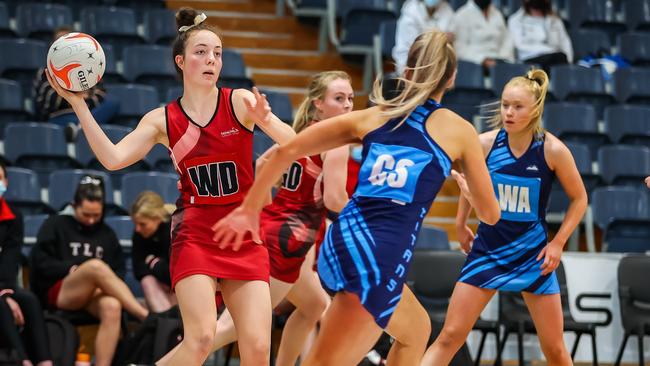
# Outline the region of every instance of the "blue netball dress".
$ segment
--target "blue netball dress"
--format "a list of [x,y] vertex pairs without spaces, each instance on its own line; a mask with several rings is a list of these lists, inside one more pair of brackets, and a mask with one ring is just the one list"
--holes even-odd
[[429,100],[416,108],[403,124],[397,127],[402,118],[391,120],[366,135],[363,141],[362,162],[356,191],[335,222],[330,226],[320,250],[318,262],[318,271],[325,288],[334,292],[343,291],[357,294],[365,309],[372,315],[379,326],[385,328],[400,299],[416,240],[422,221],[451,169],[451,162],[448,156],[427,133],[424,124],[431,113],[441,106],[434,101]]
[[547,225],[545,219],[545,214],[554,174],[547,165],[544,155],[544,135],[535,137],[527,151],[520,158],[515,158],[508,145],[508,137],[505,129],[500,129],[487,159],[487,165],[501,210],[501,219],[495,226],[480,223],[470,252],[462,270],[459,281],[483,288],[540,294],[559,294],[559,284],[554,272],[542,277],[540,267],[544,260],[537,261],[537,256],[547,243]]

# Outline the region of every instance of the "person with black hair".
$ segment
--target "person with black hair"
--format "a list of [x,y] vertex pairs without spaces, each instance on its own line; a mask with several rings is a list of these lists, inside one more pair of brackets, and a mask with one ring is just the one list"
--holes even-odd
[[0,162],[0,344],[6,345],[15,350],[23,366],[52,366],[52,360],[49,348],[43,315],[38,300],[34,294],[22,288],[17,286],[17,282],[23,238],[23,220],[20,212],[13,210],[2,196],[8,187],[5,163]]
[[72,204],[73,215],[60,214],[52,216],[44,222],[37,235],[37,242],[32,252],[32,265],[31,284],[42,304],[51,309],[72,310],[84,310],[101,320],[95,341],[95,366],[111,365],[120,333],[122,308],[138,319],[143,320],[149,315],[149,311],[138,302],[122,278],[125,272],[125,258],[115,233],[103,220],[104,200],[104,187],[101,179],[90,175],[82,177],[77,187]]

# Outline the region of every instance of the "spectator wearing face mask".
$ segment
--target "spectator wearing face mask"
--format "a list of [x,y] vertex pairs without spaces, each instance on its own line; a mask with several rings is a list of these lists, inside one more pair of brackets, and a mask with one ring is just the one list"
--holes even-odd
[[499,61],[514,62],[514,45],[509,33],[503,16],[497,8],[493,5],[491,0],[467,0],[466,4],[458,9],[451,22],[450,30],[454,35],[454,45],[459,59],[483,65],[487,69],[491,68]]
[[406,0],[402,8],[400,17],[397,22],[396,35],[396,42],[391,54],[396,64],[397,73],[401,74],[404,70],[406,64],[409,48],[417,36],[427,31],[434,29],[446,32],[449,30],[450,25],[454,12],[451,6],[445,0]]
[[573,63],[573,53],[572,44],[562,21],[552,10],[550,0],[524,0],[522,7],[508,19],[508,27],[516,48],[518,61],[539,65],[548,73],[551,66],[559,64]]

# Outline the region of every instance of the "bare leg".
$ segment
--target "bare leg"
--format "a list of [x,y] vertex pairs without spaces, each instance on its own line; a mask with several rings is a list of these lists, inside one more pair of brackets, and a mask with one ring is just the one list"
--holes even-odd
[[291,289],[286,298],[297,307],[289,317],[284,328],[276,362],[276,366],[294,366],[303,347],[306,341],[325,311],[329,303],[329,297],[322,287],[316,273],[309,267],[306,271],[302,271],[299,279]]
[[216,304],[215,300],[216,282],[213,278],[205,275],[192,275],[179,281],[175,288],[183,321],[184,333],[184,338],[178,347],[171,351],[156,364],[160,365],[189,366],[201,366],[210,353],[216,328]]
[[239,349],[241,358],[240,366],[268,366],[270,358],[270,347],[272,312],[271,300],[268,283],[262,281],[221,280],[221,288],[225,303],[230,310],[237,332]]
[[168,310],[173,306],[170,300],[170,291],[152,275],[148,275],[142,278],[141,283],[146,302],[151,311],[156,312],[162,312]]
[[96,289],[100,289],[105,294],[115,298],[119,301],[121,305],[127,312],[141,320],[145,319],[149,313],[147,309],[141,305],[133,295],[128,287],[112,270],[106,263],[98,259],[91,259],[79,265],[77,270],[71,273],[64,278],[59,295],[57,299],[57,307],[66,310],[78,310],[84,308],[94,295]]
[[301,366],[318,366],[322,365],[341,366],[354,366],[360,362],[376,342],[383,331],[375,322],[371,314],[367,312],[360,302],[356,294],[340,292],[335,295],[331,304],[327,310],[321,322],[320,333],[312,350]]
[[120,301],[112,296],[104,295],[100,295],[93,298],[86,308],[89,313],[100,319],[100,323],[95,340],[95,366],[110,366],[116,349],[120,334],[122,307]]
[[401,298],[387,326],[386,332],[395,339],[387,358],[387,366],[405,366],[410,365],[415,366],[419,365],[426,348],[431,332],[431,324],[428,314],[408,287],[404,286]]
[[436,340],[427,350],[421,363],[422,366],[443,365],[448,365],[456,353],[465,341],[481,313],[494,294],[495,290],[482,289],[462,282],[457,282],[450,300],[443,328]]
[[553,366],[566,365],[573,365],[572,361],[564,342],[563,333],[563,317],[560,294],[548,295],[537,295],[530,293],[523,292],[522,295],[526,303],[535,325],[542,350],[549,365]]

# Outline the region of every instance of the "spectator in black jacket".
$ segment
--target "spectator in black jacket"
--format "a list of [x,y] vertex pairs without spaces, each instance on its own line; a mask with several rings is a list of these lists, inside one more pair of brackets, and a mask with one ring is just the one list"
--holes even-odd
[[47,338],[42,310],[36,296],[32,293],[17,286],[17,277],[21,260],[21,247],[23,243],[23,222],[22,216],[18,211],[14,211],[2,197],[8,186],[5,164],[0,161],[0,339],[0,343],[8,345],[16,351],[24,366],[30,366],[34,364],[41,366],[53,366]]
[[148,316],[148,310],[138,302],[122,279],[125,271],[125,259],[115,232],[103,222],[104,195],[103,184],[100,178],[85,176],[81,180],[76,190],[73,201],[73,215],[56,214],[44,222],[37,236],[37,243],[32,252],[32,287],[44,304],[50,308],[66,310],[84,310],[101,320],[95,343],[95,366],[109,366],[112,360],[120,333],[121,317],[122,308],[142,321]]
[[132,259],[134,275],[141,283],[147,304],[152,312],[163,312],[177,304],[175,296],[171,289],[171,282],[169,269],[170,231],[170,215],[166,208],[162,197],[153,191],[144,191],[136,199],[131,208],[131,216],[135,226],[135,231],[132,237]]
[[[79,128],[79,121],[68,102],[57,94],[49,84],[43,68],[39,68],[33,83],[33,95],[35,99],[35,109],[36,119],[66,127],[66,134],[69,141],[74,139]],[[107,94],[101,82],[84,93],[84,98],[96,121],[101,124],[109,123],[112,118],[119,112],[119,102],[113,98],[107,98]],[[73,31],[71,27],[65,26],[55,29],[53,41]]]

